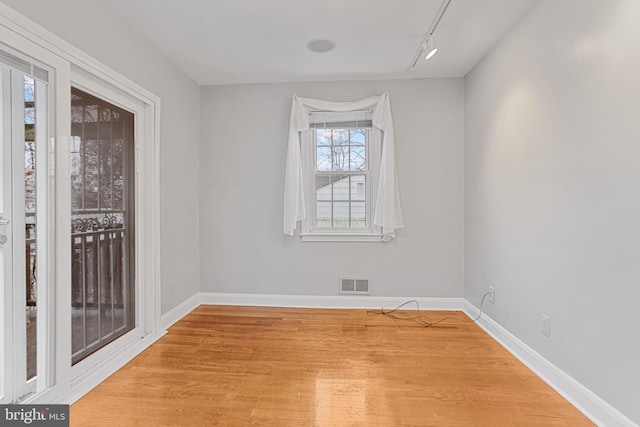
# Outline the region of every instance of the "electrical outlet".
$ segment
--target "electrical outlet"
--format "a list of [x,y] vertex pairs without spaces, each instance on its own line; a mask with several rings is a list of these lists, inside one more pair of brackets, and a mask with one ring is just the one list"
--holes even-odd
[[493,304],[495,304],[495,287],[491,286],[489,286],[489,294],[490,292],[489,298],[489,302]]
[[550,316],[546,315],[547,314],[542,314],[542,332],[544,336],[550,337],[550,324],[551,320]]

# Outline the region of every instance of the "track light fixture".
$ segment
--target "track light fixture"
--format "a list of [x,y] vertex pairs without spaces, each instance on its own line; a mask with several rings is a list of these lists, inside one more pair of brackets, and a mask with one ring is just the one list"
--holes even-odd
[[422,49],[423,53],[425,56],[425,60],[427,60],[434,56],[437,53],[438,49],[435,45],[431,36],[422,44]]
[[444,0],[431,26],[426,39],[422,42],[420,47],[415,56],[409,68],[409,71],[413,70],[417,64],[420,58],[424,55],[426,61],[427,60],[434,56],[437,51],[438,50],[433,41],[433,35],[441,19],[449,5],[452,0]]

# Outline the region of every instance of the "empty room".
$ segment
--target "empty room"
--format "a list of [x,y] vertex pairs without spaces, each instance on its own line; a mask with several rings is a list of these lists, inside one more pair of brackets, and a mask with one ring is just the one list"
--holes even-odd
[[0,0],[0,407],[0,425],[143,426],[640,426],[640,77],[640,0],[275,0]]

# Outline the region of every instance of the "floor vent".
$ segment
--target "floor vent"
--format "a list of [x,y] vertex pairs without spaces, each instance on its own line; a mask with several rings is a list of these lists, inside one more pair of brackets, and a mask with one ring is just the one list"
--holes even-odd
[[341,278],[340,281],[340,293],[345,294],[370,294],[369,279]]

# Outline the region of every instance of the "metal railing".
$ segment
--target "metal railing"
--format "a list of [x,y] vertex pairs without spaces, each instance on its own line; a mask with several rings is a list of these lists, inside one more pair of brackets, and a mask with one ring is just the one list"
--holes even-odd
[[72,246],[72,342],[73,364],[117,338],[131,329],[131,311],[129,307],[130,297],[127,284],[129,279],[127,274],[128,234],[124,211],[73,211],[71,240]]

